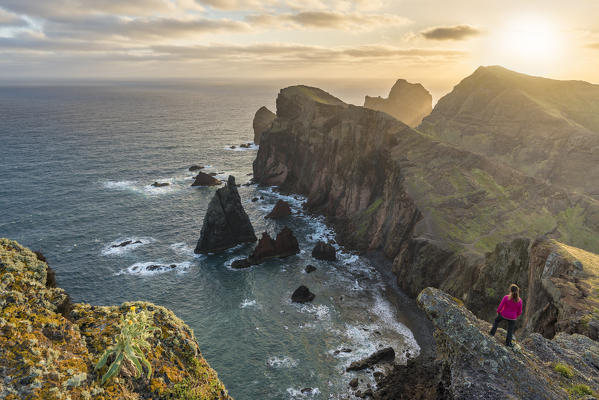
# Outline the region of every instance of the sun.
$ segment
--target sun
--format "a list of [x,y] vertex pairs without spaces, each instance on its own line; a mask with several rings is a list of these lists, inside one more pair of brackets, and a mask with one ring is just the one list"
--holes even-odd
[[510,19],[504,24],[491,31],[486,41],[481,42],[481,59],[484,64],[496,64],[525,73],[540,75],[546,74],[553,71],[561,56],[563,56],[562,35],[560,28],[553,20],[539,16],[529,15],[520,15]]
[[504,38],[503,46],[505,51],[512,54],[512,57],[516,57],[530,60],[547,59],[553,58],[557,53],[559,42],[558,31],[554,24],[547,20],[540,18],[527,17],[517,19],[508,24],[507,28],[503,34]]

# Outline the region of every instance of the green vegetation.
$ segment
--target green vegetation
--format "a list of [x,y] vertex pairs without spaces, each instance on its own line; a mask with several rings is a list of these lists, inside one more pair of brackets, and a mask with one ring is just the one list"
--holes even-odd
[[577,384],[573,385],[568,388],[568,392],[572,395],[577,397],[580,396],[592,395],[594,394],[590,387],[588,385],[584,384]]
[[105,374],[103,375],[101,383],[103,385],[112,377],[118,373],[122,365],[122,361],[126,358],[133,363],[137,371],[136,378],[139,378],[143,372],[142,364],[148,369],[147,378],[150,379],[152,372],[151,364],[146,358],[142,349],[148,349],[151,345],[146,341],[158,328],[149,324],[147,312],[143,310],[138,313],[135,312],[135,306],[132,306],[125,317],[121,316],[121,331],[116,337],[116,343],[112,346],[106,349],[96,365],[95,369],[101,369],[106,363],[109,357],[114,354],[115,358]]
[[553,368],[554,370],[555,371],[559,373],[566,378],[570,379],[574,377],[574,374],[572,370],[568,365],[559,362],[555,364]]
[[485,290],[487,297],[494,298],[496,296],[496,292],[494,288],[486,288]]

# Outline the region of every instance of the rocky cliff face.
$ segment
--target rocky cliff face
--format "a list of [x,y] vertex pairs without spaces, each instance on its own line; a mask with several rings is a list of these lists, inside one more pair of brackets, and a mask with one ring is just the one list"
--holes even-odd
[[263,132],[269,129],[272,123],[275,118],[275,114],[273,113],[267,108],[263,106],[256,112],[253,120],[254,140],[254,144],[259,144],[261,136]]
[[[400,366],[379,384],[379,390],[374,394],[374,399],[483,399],[487,400],[502,399],[554,399],[595,398],[599,389],[599,343],[581,335],[560,333],[553,340],[549,340],[536,333],[517,343],[515,349],[504,347],[505,331],[499,328],[496,338],[489,336],[490,324],[475,317],[460,301],[437,289],[427,288],[418,295],[418,302],[435,327],[435,336],[437,360],[416,359],[410,363],[410,370],[404,366]],[[422,372],[431,379],[422,382],[417,375]]]
[[383,113],[346,104],[318,88],[296,86],[281,90],[277,99],[277,116],[270,129],[264,133],[254,166],[254,177],[259,184],[279,186],[282,191],[300,193],[307,196],[306,209],[326,215],[338,233],[338,239],[343,245],[362,250],[380,250],[393,261],[393,270],[402,289],[414,296],[427,286],[438,287],[461,299],[480,316],[490,319],[498,302],[510,282],[518,282],[526,295],[531,286],[529,270],[529,239],[545,234],[569,245],[597,252],[599,248],[599,206],[595,201],[529,176],[483,156],[444,144],[407,126]]
[[432,97],[428,91],[420,84],[412,84],[403,79],[398,79],[390,91],[388,98],[375,97],[365,96],[364,107],[375,110],[384,112],[390,115],[411,127],[416,127],[421,123],[423,118],[430,114],[432,110]]
[[[71,304],[64,290],[50,286],[47,264],[29,250],[8,239],[0,239],[0,375],[0,398],[9,400],[26,399],[140,399],[144,398],[163,399],[184,399],[195,398],[230,399],[224,386],[202,356],[191,329],[166,308],[144,302],[125,303],[120,306],[92,306],[88,304]],[[117,377],[104,386],[100,386],[100,376],[94,367],[104,350],[113,344],[113,339],[119,331],[120,318],[132,305],[150,313],[153,324],[159,328],[150,340],[151,347],[147,351],[146,356],[153,369],[152,379],[134,378],[134,368],[126,362]]]
[[522,172],[560,186],[584,193],[599,199],[599,142],[599,86],[580,81],[560,81],[519,74],[500,67],[480,67],[456,86],[452,92],[440,99],[430,116],[425,118],[419,129],[440,139],[464,149],[507,163]]

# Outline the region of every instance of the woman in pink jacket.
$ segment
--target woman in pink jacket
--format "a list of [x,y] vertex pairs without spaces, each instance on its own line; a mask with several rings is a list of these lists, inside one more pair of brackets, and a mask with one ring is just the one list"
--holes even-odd
[[522,300],[519,295],[519,289],[517,285],[513,284],[510,287],[510,294],[504,296],[497,309],[497,315],[490,333],[493,337],[501,320],[507,320],[508,326],[506,340],[506,346],[513,347],[512,338],[516,320],[522,313]]

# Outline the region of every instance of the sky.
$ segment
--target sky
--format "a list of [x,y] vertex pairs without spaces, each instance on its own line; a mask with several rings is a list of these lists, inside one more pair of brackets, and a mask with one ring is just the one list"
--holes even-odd
[[72,79],[169,79],[176,78],[248,80],[292,78],[296,80],[319,78],[351,81],[373,79],[393,80],[400,78],[422,83],[433,91],[448,90],[481,65],[501,65],[520,72],[560,79],[576,79],[599,83],[599,0],[541,1],[431,0],[86,0],[0,0],[0,81],[47,78]]

